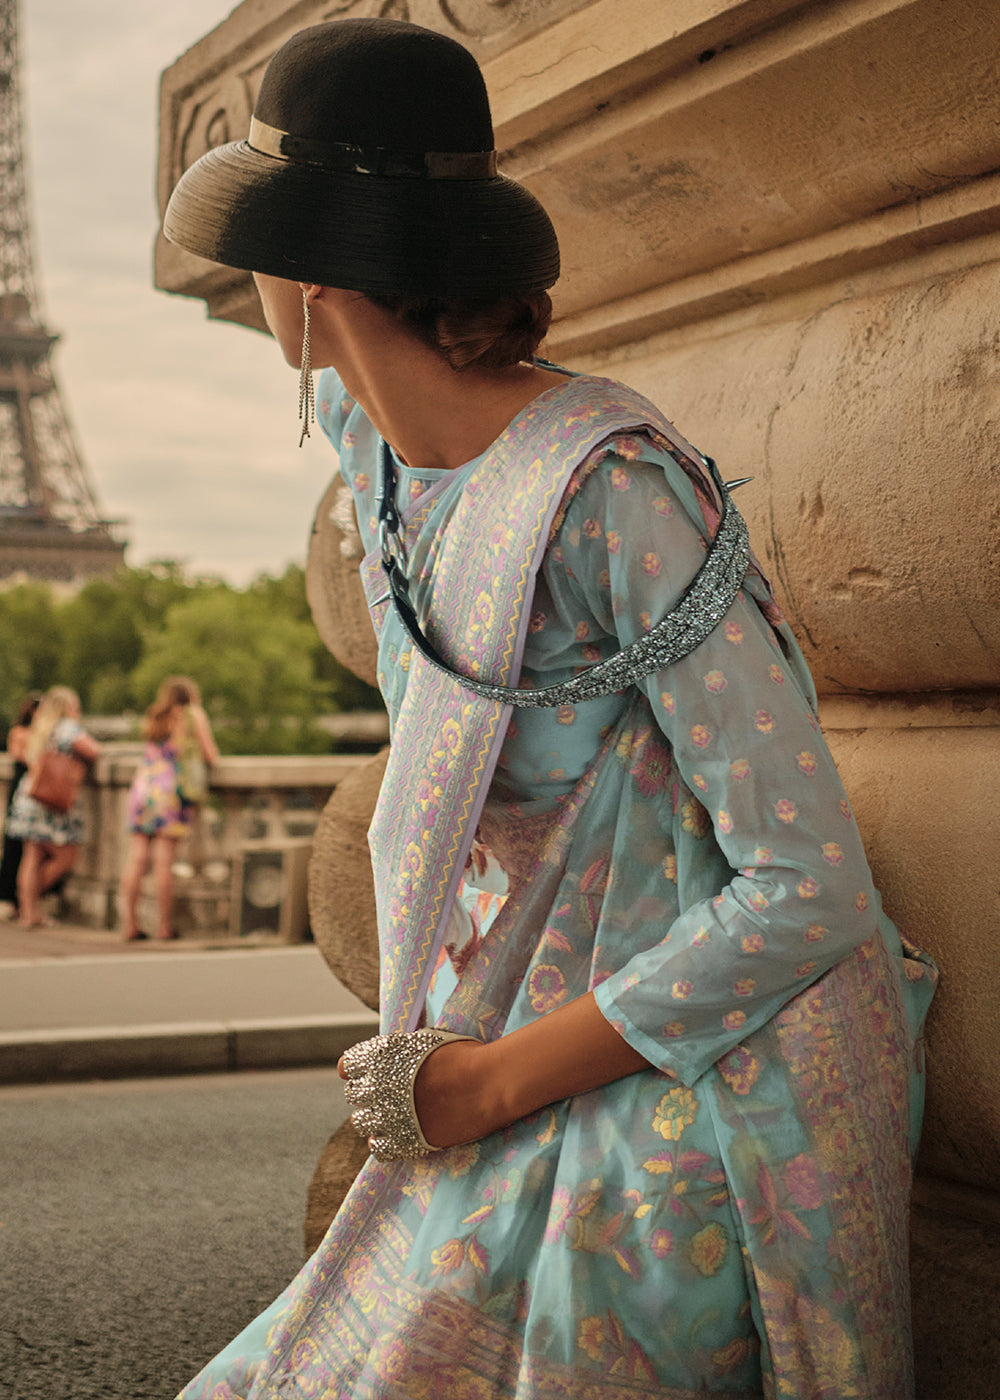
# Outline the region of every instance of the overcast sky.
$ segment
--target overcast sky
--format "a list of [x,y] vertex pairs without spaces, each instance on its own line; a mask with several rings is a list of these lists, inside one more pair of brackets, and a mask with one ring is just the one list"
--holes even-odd
[[312,512],[337,461],[321,435],[297,448],[297,378],[270,339],[247,329],[207,320],[203,302],[153,291],[151,265],[157,218],[155,195],[158,82],[161,71],[235,7],[221,0],[20,0],[20,48],[36,272],[42,316],[63,339],[54,351],[54,371],[104,513],[129,518],[129,564],[173,557],[197,572],[220,574],[241,585],[262,570],[278,572],[290,561],[304,562]]

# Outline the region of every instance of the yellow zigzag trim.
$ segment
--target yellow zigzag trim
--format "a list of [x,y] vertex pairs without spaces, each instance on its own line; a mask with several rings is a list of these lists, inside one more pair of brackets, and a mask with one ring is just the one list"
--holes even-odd
[[441,909],[467,826],[469,809],[474,801],[479,778],[489,757],[502,706],[495,702],[488,702],[494,706],[463,799],[459,819],[455,822],[451,846],[442,858],[443,868],[429,912],[431,916],[427,921],[419,952],[420,960],[400,1007],[404,1021],[408,1017],[424,975],[427,957],[436,932]]

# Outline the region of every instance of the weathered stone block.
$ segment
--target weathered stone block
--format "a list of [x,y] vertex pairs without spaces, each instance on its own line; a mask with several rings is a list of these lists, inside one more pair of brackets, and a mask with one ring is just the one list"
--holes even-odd
[[1000,411],[999,334],[994,310],[1000,285],[1000,263],[990,263],[849,298],[846,285],[826,305],[773,307],[766,320],[707,326],[701,335],[674,332],[601,369],[627,380],[661,405],[688,439],[717,458],[724,475],[754,477],[736,496],[756,549],[775,583],[822,693],[924,691],[997,686],[1000,681],[1000,512],[997,508],[995,429]]
[[1000,1347],[1000,1221],[944,1213],[917,1204],[913,1213],[911,1233],[911,1272],[917,1400],[993,1400],[997,1393],[996,1360]]
[[374,886],[367,839],[367,834],[388,756],[388,749],[360,764],[341,782],[327,804],[317,826],[309,872],[309,909],[314,941],[336,977],[367,1006],[375,1010],[379,1003],[379,967]]
[[308,1189],[304,1233],[306,1255],[311,1254],[321,1241],[361,1168],[369,1155],[367,1142],[360,1138],[349,1121],[342,1124],[330,1138],[319,1159]]
[[912,939],[932,954],[941,969],[941,981],[927,1021],[927,1104],[920,1171],[988,1191],[1000,1192],[1000,1102],[994,1088],[1000,1081],[1000,964],[997,953],[997,859],[1000,848],[1000,727],[897,729],[831,732],[827,735],[853,805],[887,911]]

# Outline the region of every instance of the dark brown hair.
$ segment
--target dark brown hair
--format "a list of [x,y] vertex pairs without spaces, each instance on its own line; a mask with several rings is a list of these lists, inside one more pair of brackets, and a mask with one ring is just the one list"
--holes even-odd
[[33,692],[22,700],[19,706],[13,727],[25,727],[30,723],[39,706],[42,697],[40,692]]
[[371,296],[371,300],[388,311],[446,358],[453,368],[460,370],[468,368],[502,369],[533,358],[547,331],[552,317],[552,304],[548,292],[513,294],[482,301],[411,297]]
[[161,683],[156,700],[146,711],[142,726],[144,737],[154,743],[163,743],[170,735],[175,707],[200,704],[200,692],[195,682],[187,677],[169,677]]

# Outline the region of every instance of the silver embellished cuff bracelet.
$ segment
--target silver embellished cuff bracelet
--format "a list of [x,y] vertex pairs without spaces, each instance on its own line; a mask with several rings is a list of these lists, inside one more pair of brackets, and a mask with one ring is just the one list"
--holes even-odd
[[428,1143],[421,1130],[415,1107],[414,1086],[417,1074],[426,1057],[445,1043],[476,1038],[434,1028],[423,1028],[414,1031],[375,1036],[354,1046],[344,1054],[342,1063],[346,1075],[345,1094],[355,1111],[351,1115],[352,1125],[361,1137],[368,1139],[371,1152],[381,1162],[421,1157],[439,1149]]

